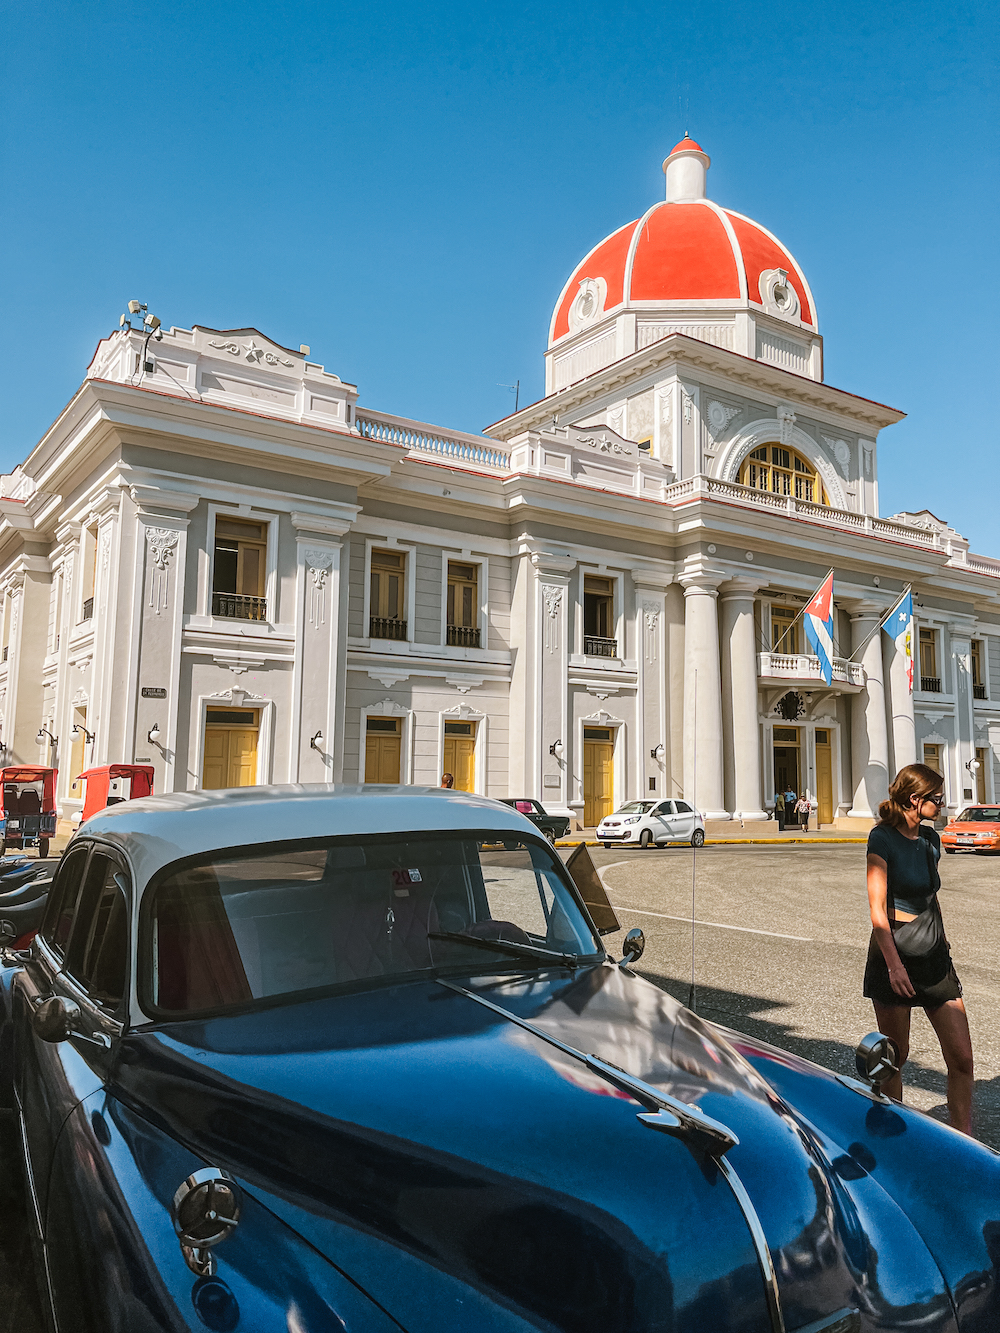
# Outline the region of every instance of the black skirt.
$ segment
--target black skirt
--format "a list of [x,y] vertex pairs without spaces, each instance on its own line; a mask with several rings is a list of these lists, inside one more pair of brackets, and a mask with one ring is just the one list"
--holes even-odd
[[[864,978],[864,996],[886,1006],[936,1008],[947,1001],[960,998],[963,992],[961,983],[955,971],[946,940],[932,955],[916,960],[909,960],[899,955],[916,992],[913,998],[900,996],[892,988],[885,960],[873,931],[871,935]],[[917,968],[914,963],[919,964],[919,975],[915,975]]]

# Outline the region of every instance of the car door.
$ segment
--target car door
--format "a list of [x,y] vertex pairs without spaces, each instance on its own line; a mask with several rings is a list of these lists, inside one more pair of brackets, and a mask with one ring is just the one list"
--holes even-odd
[[86,886],[92,847],[86,842],[70,849],[63,858],[47,902],[40,931],[27,962],[14,981],[12,996],[12,1019],[14,1035],[14,1093],[26,1169],[29,1198],[29,1220],[39,1241],[43,1234],[50,1165],[58,1133],[73,1107],[102,1084],[102,1075],[81,1043],[44,1041],[34,1032],[33,1020],[37,1007],[55,995],[73,999],[62,967],[73,938]]
[[673,801],[666,800],[661,802],[652,809],[647,817],[654,842],[670,841],[673,836]]
[[675,808],[674,831],[675,838],[682,841],[689,840],[693,833],[695,819],[693,809],[690,804],[682,800],[677,800],[673,803]]

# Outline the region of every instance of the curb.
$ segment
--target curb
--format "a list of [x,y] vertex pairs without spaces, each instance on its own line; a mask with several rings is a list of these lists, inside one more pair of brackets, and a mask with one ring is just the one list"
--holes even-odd
[[[735,845],[763,845],[782,846],[791,844],[806,845],[867,844],[867,837],[846,836],[840,837],[822,837],[750,838],[707,838],[704,846]],[[569,848],[583,844],[589,846],[603,846],[602,841],[595,839],[559,839],[555,846]],[[626,849],[639,850],[638,843],[616,843],[611,846]],[[688,842],[677,842],[658,849],[663,851],[672,846],[679,847],[690,847]]]

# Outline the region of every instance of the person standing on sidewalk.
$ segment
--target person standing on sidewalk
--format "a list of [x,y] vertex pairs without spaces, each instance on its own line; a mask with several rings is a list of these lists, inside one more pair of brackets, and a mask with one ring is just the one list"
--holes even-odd
[[795,810],[796,798],[796,792],[789,787],[785,792],[786,823],[793,824],[797,823],[797,818]]
[[786,808],[785,796],[783,792],[779,791],[776,795],[775,800],[775,816],[778,823],[779,832],[785,832]]
[[794,809],[800,825],[805,832],[809,832],[809,820],[811,812],[811,804],[806,794],[804,794],[796,800]]
[[[973,1051],[961,984],[953,966],[938,899],[940,839],[936,831],[921,821],[934,819],[944,803],[942,775],[922,763],[901,768],[879,809],[880,821],[868,835],[867,884],[872,930],[864,979],[864,995],[872,1000],[879,1029],[897,1046],[900,1071],[908,1056],[912,1007],[922,1007],[938,1037],[948,1073],[947,1098],[951,1126],[972,1135],[971,1106],[974,1077]],[[902,1101],[901,1072],[882,1085],[885,1094]]]

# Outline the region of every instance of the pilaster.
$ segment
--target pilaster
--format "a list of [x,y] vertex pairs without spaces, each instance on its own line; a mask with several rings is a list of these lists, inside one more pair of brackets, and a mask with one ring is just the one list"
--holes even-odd
[[851,747],[853,800],[849,817],[876,818],[879,803],[887,797],[890,776],[880,621],[887,607],[881,601],[863,600],[846,604],[850,613],[852,630],[852,657],[861,652],[860,660],[866,674],[866,689],[851,699]]
[[757,661],[754,632],[754,596],[761,586],[759,581],[739,577],[731,580],[721,588],[722,707],[724,744],[724,801],[735,817],[747,821],[761,821],[769,818],[762,808],[760,732],[758,717]]
[[[547,809],[568,813],[572,787],[579,785],[582,800],[582,755],[575,755],[568,711],[568,662],[570,629],[572,625],[569,582],[577,561],[565,554],[536,550],[530,555],[533,572],[534,631],[532,722],[525,767],[531,777],[532,789],[529,794],[544,802]],[[545,785],[545,778],[560,780],[558,787]],[[550,746],[556,746],[556,754],[550,754]]]
[[705,567],[699,562],[686,568],[677,581],[684,587],[685,608],[684,771],[684,796],[697,807],[706,819],[729,819],[729,814],[724,805],[723,759],[722,739],[723,729],[717,591],[726,573]]

